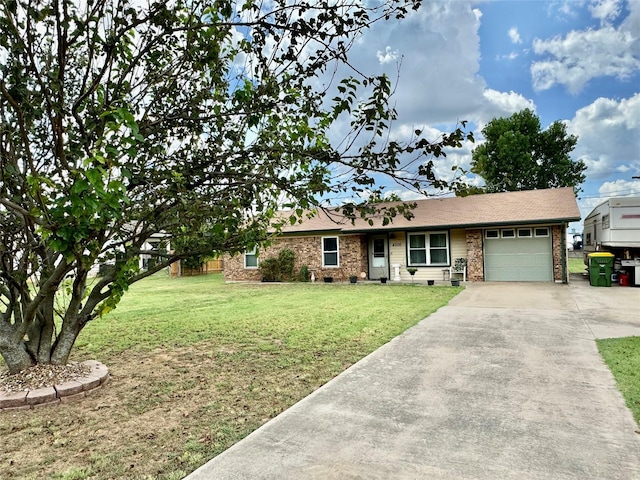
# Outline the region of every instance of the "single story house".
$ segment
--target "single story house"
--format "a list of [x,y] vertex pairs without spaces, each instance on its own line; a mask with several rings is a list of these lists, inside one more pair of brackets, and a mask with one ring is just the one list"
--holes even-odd
[[300,223],[286,227],[267,249],[224,258],[224,272],[226,281],[257,281],[261,279],[258,267],[261,258],[275,257],[282,248],[289,248],[296,254],[296,272],[305,264],[316,278],[331,277],[336,281],[346,281],[352,274],[371,280],[387,277],[391,281],[411,281],[408,268],[416,269],[413,281],[444,280],[450,273],[450,266],[466,265],[466,280],[471,281],[513,281],[568,282],[566,224],[581,219],[573,188],[560,188],[417,200],[413,218],[396,217],[391,223],[383,226],[381,218],[373,218],[373,226],[364,220],[351,221],[322,212]]

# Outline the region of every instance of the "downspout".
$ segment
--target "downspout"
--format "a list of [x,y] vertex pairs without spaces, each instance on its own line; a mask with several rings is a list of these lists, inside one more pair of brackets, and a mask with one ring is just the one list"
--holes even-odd
[[562,263],[562,278],[564,284],[568,284],[567,261],[567,252],[566,237],[567,223],[562,223],[561,233],[562,237],[561,238]]

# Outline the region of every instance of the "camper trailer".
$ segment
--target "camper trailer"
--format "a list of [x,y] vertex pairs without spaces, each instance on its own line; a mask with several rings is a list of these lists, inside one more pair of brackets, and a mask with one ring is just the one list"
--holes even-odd
[[583,245],[585,262],[588,266],[588,254],[594,252],[609,252],[615,255],[614,270],[630,276],[631,285],[640,286],[640,197],[611,198],[598,206],[584,219]]

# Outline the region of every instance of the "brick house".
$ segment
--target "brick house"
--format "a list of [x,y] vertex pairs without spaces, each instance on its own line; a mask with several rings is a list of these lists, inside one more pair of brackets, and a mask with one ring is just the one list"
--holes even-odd
[[277,255],[282,248],[292,249],[296,256],[296,272],[305,264],[313,273],[315,278],[331,277],[336,281],[346,281],[350,275],[361,275],[370,280],[386,277],[391,281],[410,281],[409,267],[415,268],[414,281],[442,280],[450,274],[450,268],[460,262],[466,263],[466,276],[468,281],[545,281],[566,283],[568,279],[566,233],[568,223],[581,219],[573,188],[562,188],[418,200],[413,219],[398,218],[384,227],[381,220],[374,218],[373,226],[361,219],[353,223],[321,213],[299,224],[286,227],[268,248],[257,252],[247,252],[243,255],[224,256],[224,272],[226,281],[260,281],[259,259]]

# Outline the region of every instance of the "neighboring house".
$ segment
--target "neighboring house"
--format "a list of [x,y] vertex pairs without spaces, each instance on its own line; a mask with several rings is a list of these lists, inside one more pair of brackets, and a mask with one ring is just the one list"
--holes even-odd
[[301,223],[286,227],[267,249],[224,258],[226,281],[257,281],[261,280],[258,268],[260,259],[277,255],[282,248],[290,248],[296,254],[296,271],[305,264],[314,274],[315,278],[332,277],[337,281],[346,281],[350,275],[362,275],[372,281],[386,276],[391,281],[410,281],[409,267],[417,268],[413,281],[442,280],[448,276],[450,267],[466,258],[468,281],[519,281],[568,282],[566,224],[581,219],[573,188],[550,189],[418,200],[411,221],[399,216],[384,227],[380,218],[373,218],[373,225],[360,219],[353,223],[340,217],[330,218],[325,211]]

